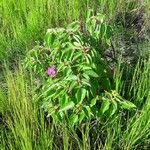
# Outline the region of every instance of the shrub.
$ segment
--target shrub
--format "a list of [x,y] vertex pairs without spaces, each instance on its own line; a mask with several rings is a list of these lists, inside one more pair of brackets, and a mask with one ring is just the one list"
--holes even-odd
[[[104,51],[110,44],[110,39],[112,32],[111,26],[108,25],[105,21],[105,16],[101,14],[93,15],[92,11],[88,12],[85,24],[78,22],[74,22],[66,28],[60,28],[48,29],[45,39],[44,46],[37,46],[29,52],[25,61],[25,66],[29,69],[35,73],[36,81],[38,78],[41,83],[41,93],[38,99],[42,101],[42,107],[47,111],[49,115],[53,117],[55,121],[60,120],[67,120],[70,125],[73,126],[77,123],[81,123],[84,119],[88,119],[97,117],[101,117],[105,114],[112,116],[117,110],[119,105],[123,106],[124,108],[129,109],[135,107],[135,105],[126,101],[113,91],[110,91],[111,87],[110,84],[112,76],[109,66],[101,56]],[[108,91],[110,92],[103,92]]]

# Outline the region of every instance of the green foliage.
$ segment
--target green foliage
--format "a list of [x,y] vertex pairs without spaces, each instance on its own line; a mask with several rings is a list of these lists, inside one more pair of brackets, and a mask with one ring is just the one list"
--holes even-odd
[[[19,1],[13,0],[0,0],[0,86],[0,150],[59,150],[63,149],[78,150],[101,149],[112,150],[149,149],[150,137],[150,74],[149,76],[150,68],[149,49],[147,46],[149,30],[150,4],[149,0],[80,0],[23,0]],[[130,64],[127,65],[121,62],[114,61],[118,54],[123,53],[125,58],[132,54],[135,56],[137,49],[143,52],[135,59],[140,58],[139,62],[133,66]],[[107,63],[102,58],[106,49],[108,50],[104,55],[112,56],[114,77],[111,84],[112,75]],[[2,60],[9,61],[10,71],[6,68],[5,76],[5,81],[1,75],[3,67]],[[14,71],[14,67],[18,66],[17,59],[23,58],[26,57],[25,64],[25,70],[21,67]],[[44,44],[41,46],[45,32],[49,28],[50,28],[46,34]],[[37,45],[34,49],[28,52],[34,45]],[[12,60],[15,60],[16,64],[12,64]],[[24,54],[28,51],[27,58]],[[88,12],[89,8],[94,10]],[[110,37],[111,39],[111,48],[110,45]],[[132,62],[130,58],[128,62]],[[71,21],[72,24],[68,25]]]
[[[134,101],[140,101],[143,105],[140,111],[138,109],[133,115],[129,115],[130,111],[126,111],[128,115],[126,116],[123,111],[122,102],[128,103],[124,106],[135,108],[133,104],[130,105],[126,100],[122,99],[117,92],[119,88],[119,93],[124,92],[124,86],[122,86],[123,80],[119,78],[122,74],[122,67],[117,69],[117,77],[115,75],[116,91],[105,92],[105,94],[96,97],[91,100],[90,106],[84,107],[79,116],[76,114],[70,114],[69,119],[70,126],[76,124],[78,118],[79,124],[85,114],[91,116],[90,108],[94,106],[100,99],[102,110],[104,113],[103,117],[105,116],[110,120],[104,123],[96,118],[94,121],[90,120],[83,123],[77,126],[79,133],[74,129],[70,129],[65,120],[63,121],[63,125],[59,124],[54,124],[48,120],[50,118],[44,117],[44,112],[38,109],[34,103],[37,99],[37,94],[30,90],[29,89],[33,87],[33,82],[30,83],[31,87],[26,88],[29,84],[29,81],[25,80],[25,76],[29,80],[29,76],[26,71],[21,70],[16,72],[7,72],[6,79],[7,93],[5,99],[7,103],[8,110],[4,117],[7,120],[4,120],[7,127],[1,126],[0,131],[0,149],[8,149],[14,150],[18,148],[22,150],[37,149],[41,150],[56,149],[68,148],[73,149],[94,149],[96,146],[99,149],[144,149],[148,149],[149,141],[149,133],[150,123],[149,119],[150,111],[150,104],[149,106],[150,95],[149,90],[145,91],[140,91],[142,86],[145,90],[149,85],[149,80],[145,80],[150,76],[147,73],[150,67],[149,62],[145,61],[144,68],[143,66],[144,71],[140,72],[139,64],[136,66],[135,73],[128,87],[129,88],[124,95],[129,94],[128,96],[132,102]],[[64,104],[64,108],[75,106],[71,101],[68,106]],[[107,116],[113,114],[111,115],[116,114],[111,121]],[[132,89],[136,90],[130,93],[128,92]],[[144,97],[141,97],[143,92]],[[138,83],[134,82],[138,80]],[[119,110],[122,113],[118,113]],[[134,95],[129,96],[133,93]],[[108,99],[107,103],[105,100]]]
[[[104,22],[105,16],[101,14],[93,15],[91,10],[87,15],[86,22],[82,28],[79,22],[74,22],[66,28],[56,28],[48,29],[45,39],[44,46],[38,46],[34,49],[29,52],[25,61],[25,67],[26,67],[34,72],[36,79],[38,76],[42,83],[41,94],[38,99],[42,101],[42,107],[47,111],[49,115],[53,117],[55,121],[67,119],[71,124],[72,127],[77,123],[89,118],[102,117],[110,108],[112,112],[109,116],[110,118],[118,109],[117,105],[119,104],[126,109],[130,109],[134,107],[134,105],[124,100],[119,97],[112,98],[112,96],[107,98],[108,93],[104,94],[104,96],[100,95],[104,93],[104,89],[109,91],[111,88],[110,84],[110,80],[111,76],[108,64],[100,57],[103,51],[110,43],[110,39],[112,32],[111,27]],[[56,68],[56,75],[53,77],[46,73],[47,68],[52,66]]]
[[[18,150],[16,149],[23,150],[49,150],[56,149],[57,147],[57,140],[59,140],[58,138],[54,139],[54,136],[56,136],[57,132],[54,132],[54,125],[46,122],[47,117],[46,119],[44,112],[40,109],[37,107],[35,99],[36,98],[35,93],[34,93],[30,91],[29,90],[28,86],[31,81],[30,76],[26,80],[25,75],[25,69],[24,71],[20,65],[19,69],[15,70],[13,73],[7,69],[5,73],[5,78],[7,90],[6,91],[5,104],[0,103],[0,107],[3,106],[7,105],[8,109],[6,113],[1,115],[1,111],[0,114],[0,149],[3,150]],[[65,134],[65,132],[62,133]]]

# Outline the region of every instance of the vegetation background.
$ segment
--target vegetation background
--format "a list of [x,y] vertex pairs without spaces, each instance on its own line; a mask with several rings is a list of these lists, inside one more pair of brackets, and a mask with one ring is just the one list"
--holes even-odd
[[[150,112],[150,44],[149,40],[150,32],[150,0],[61,0],[19,0],[1,0],[0,3],[0,150],[44,150],[59,149],[70,150],[74,149],[85,150],[93,149],[118,150],[130,150],[135,149],[142,150],[146,150],[150,149],[150,120],[149,118]],[[87,14],[89,9],[93,9],[95,14],[98,12],[106,16],[106,22],[112,26],[114,33],[111,39],[111,46],[105,50],[104,57],[115,71],[113,76],[114,84],[114,90],[118,92],[122,97],[134,103],[138,108],[133,111],[120,111],[111,119],[97,120],[89,120],[84,123],[77,126],[73,129],[69,127],[66,123],[55,124],[46,116],[45,112],[38,107],[36,102],[37,94],[34,90],[33,79],[33,75],[28,73],[21,65],[22,60],[26,57],[26,53],[38,44],[42,44],[47,29],[55,27],[65,27],[74,21],[79,20],[81,24],[85,22]]]

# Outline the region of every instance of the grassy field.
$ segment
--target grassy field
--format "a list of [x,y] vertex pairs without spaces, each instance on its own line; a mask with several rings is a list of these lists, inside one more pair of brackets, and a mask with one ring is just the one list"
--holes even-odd
[[[148,0],[144,2],[139,1],[132,1],[114,0],[91,0],[93,1],[87,0],[81,0],[83,1],[75,0],[70,0],[72,1],[64,0],[53,1],[49,0],[39,0],[31,1],[27,3],[26,0],[19,1],[7,0],[1,0],[0,3],[0,39],[1,37],[0,46],[0,60],[7,59],[11,60],[14,56],[19,57],[34,46],[36,42],[41,42],[47,29],[52,27],[65,26],[75,20],[84,20],[87,12],[88,8],[91,8],[95,10],[95,12],[100,12],[106,14],[107,18],[112,24],[115,23],[115,19],[119,12],[124,13],[136,9],[140,9],[143,5],[147,6],[147,10],[149,9]],[[124,15],[121,16],[124,17]]]
[[[143,1],[139,0],[79,0],[32,0],[28,1],[24,0],[19,1],[15,0],[1,0],[0,3],[0,94],[0,150],[71,150],[77,149],[82,150],[149,150],[150,148],[150,71],[150,25],[149,21],[150,15],[150,0]],[[111,26],[113,33],[108,42],[106,35],[106,46],[104,43],[104,37],[100,37],[99,41],[106,52],[99,56],[107,62],[110,69],[110,85],[108,90],[102,83],[100,90],[102,98],[105,93],[107,103],[98,102],[93,97],[90,104],[85,103],[92,97],[89,93],[85,96],[85,91],[83,90],[79,94],[81,87],[77,85],[75,89],[72,84],[72,92],[69,88],[70,93],[65,89],[63,92],[69,94],[63,99],[67,99],[71,93],[72,103],[73,96],[83,100],[76,109],[72,109],[76,106],[69,102],[66,106],[59,110],[57,100],[52,107],[56,107],[55,114],[51,113],[51,103],[47,100],[55,94],[50,91],[50,83],[55,84],[55,78],[50,79],[39,73],[31,70],[24,67],[24,61],[29,55],[31,51],[43,49],[46,57],[41,61],[41,54],[35,53],[36,61],[41,65],[50,55],[45,51],[50,49],[44,45],[45,36],[47,29],[59,27],[65,28],[71,23],[75,21],[79,21],[80,27],[85,23],[90,9],[92,9],[95,17],[97,13],[103,14],[99,17],[105,16],[104,28],[100,33],[106,32],[107,27]],[[52,43],[50,48],[54,45],[52,53],[55,57],[51,60],[52,64],[58,63],[58,59],[54,60],[60,52],[58,50],[63,48],[63,43],[56,45],[64,38],[60,38],[55,45],[53,39],[48,41]],[[100,76],[106,75],[105,63],[101,68],[102,75],[98,75],[94,72],[90,73],[92,81],[85,89],[94,89],[97,85],[95,78],[98,80]],[[79,117],[80,105],[86,105],[85,114],[91,116],[77,124]],[[80,86],[80,78],[84,73],[77,69],[73,66],[72,72],[76,75],[79,72],[77,81]],[[98,116],[91,114],[97,109],[97,105],[102,107],[99,113],[106,112]],[[75,76],[71,76],[70,79],[62,78],[60,74],[60,81],[56,79],[57,83],[63,84],[62,80],[75,80]],[[43,92],[49,85],[49,98],[42,97]],[[90,40],[96,42],[92,39],[84,40],[90,35],[90,30],[83,38],[81,43],[85,40],[85,46]],[[89,65],[93,65],[96,72],[94,64],[97,57],[91,59]],[[77,35],[82,37],[83,33],[76,31]],[[80,57],[79,61],[73,63],[80,63],[81,58],[84,64],[84,58]],[[97,48],[93,43],[94,51],[91,55],[96,55],[94,50]],[[68,57],[66,52],[66,56],[63,55],[65,62]],[[121,98],[121,102],[115,99],[117,96]],[[112,117],[107,115],[114,110]],[[116,104],[115,100],[120,103],[125,105]],[[69,72],[62,71],[62,75]],[[57,114],[65,109],[64,113]],[[57,76],[55,70],[51,71]],[[78,112],[75,116],[72,112]],[[57,118],[65,118],[58,121]],[[54,95],[51,100],[56,99]],[[63,61],[60,58],[60,65]],[[69,54],[69,59],[71,59],[71,54]],[[72,122],[68,122],[70,117]],[[61,92],[60,88],[57,95]],[[67,50],[70,50],[68,44]],[[89,53],[85,51],[83,54]],[[96,35],[92,34],[93,38]],[[77,47],[80,47],[77,42]],[[114,96],[112,91],[115,91]],[[114,107],[112,110],[110,106]]]

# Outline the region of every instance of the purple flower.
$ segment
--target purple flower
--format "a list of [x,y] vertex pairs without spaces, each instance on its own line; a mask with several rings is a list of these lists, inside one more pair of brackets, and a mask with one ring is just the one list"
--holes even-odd
[[51,66],[53,67],[48,67],[47,74],[52,77],[55,77],[56,75],[56,70],[55,66]]

